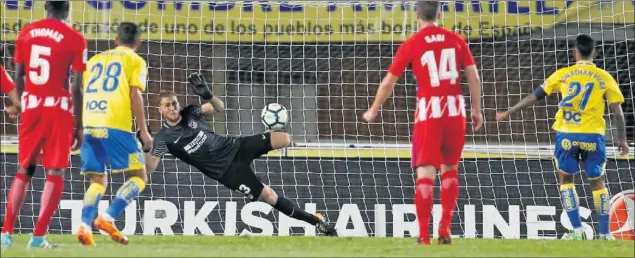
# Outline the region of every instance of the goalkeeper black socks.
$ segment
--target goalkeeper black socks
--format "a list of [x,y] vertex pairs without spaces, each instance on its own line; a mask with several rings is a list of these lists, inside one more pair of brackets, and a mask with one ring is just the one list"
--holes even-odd
[[302,209],[297,205],[290,200],[284,197],[279,196],[276,202],[273,206],[275,209],[292,218],[310,223],[311,225],[315,225],[319,223],[319,219],[314,215],[307,212]]

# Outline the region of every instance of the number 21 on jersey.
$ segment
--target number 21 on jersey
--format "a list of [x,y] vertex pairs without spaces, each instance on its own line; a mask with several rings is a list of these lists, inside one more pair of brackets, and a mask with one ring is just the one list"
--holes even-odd
[[[92,76],[85,90],[85,94],[95,93],[101,90],[105,92],[110,92],[114,91],[118,88],[119,84],[119,79],[122,72],[122,66],[120,62],[115,62],[108,64],[104,70],[104,65],[101,63],[97,63],[90,69]],[[95,84],[100,78],[102,81],[101,85]]]
[[454,48],[445,48],[447,49],[442,49],[440,57],[439,64],[437,64],[435,53],[431,50],[427,51],[422,55],[420,60],[423,67],[428,67],[430,82],[432,87],[436,87],[440,86],[440,80],[450,80],[451,84],[455,85],[458,77],[459,77],[457,69],[456,56],[456,52]]

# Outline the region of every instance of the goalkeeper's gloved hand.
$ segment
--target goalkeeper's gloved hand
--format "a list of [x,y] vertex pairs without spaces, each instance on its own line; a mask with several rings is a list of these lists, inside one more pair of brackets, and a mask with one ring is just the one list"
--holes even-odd
[[210,89],[207,85],[203,76],[197,72],[193,72],[188,78],[188,82],[190,83],[190,87],[194,90],[195,93],[205,100],[208,101],[212,99],[213,95]]

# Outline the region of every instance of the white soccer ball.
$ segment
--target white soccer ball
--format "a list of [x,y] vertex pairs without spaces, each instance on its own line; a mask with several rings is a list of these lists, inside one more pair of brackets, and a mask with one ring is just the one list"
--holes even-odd
[[265,126],[267,130],[274,131],[279,131],[284,128],[288,121],[288,113],[286,108],[280,104],[276,103],[270,103],[262,109],[261,114],[261,121]]

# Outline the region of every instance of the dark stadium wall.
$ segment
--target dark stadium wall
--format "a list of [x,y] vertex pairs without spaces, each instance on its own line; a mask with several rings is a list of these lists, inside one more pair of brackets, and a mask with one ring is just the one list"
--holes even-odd
[[[298,202],[309,211],[325,212],[328,219],[336,224],[341,236],[405,237],[418,235],[412,199],[414,178],[407,159],[396,160],[376,159],[286,159],[270,158],[257,160],[254,166],[258,176],[280,193]],[[179,161],[167,159],[151,177],[150,183],[138,201],[134,202],[118,220],[117,224],[126,234],[247,235],[311,235],[316,232],[308,225],[293,221],[273,211],[270,206],[263,203],[249,203],[238,193],[231,192]],[[462,237],[507,238],[561,238],[569,227],[566,213],[562,212],[556,176],[551,160],[503,159],[465,159],[460,165],[460,194],[457,212],[453,222],[452,233]],[[82,197],[88,183],[79,174],[79,157],[72,156],[72,170],[67,174],[64,195],[59,211],[54,218],[49,233],[74,233],[81,222]],[[607,182],[612,194],[633,188],[634,174],[628,168],[635,168],[635,160],[609,160],[607,167]],[[39,172],[34,179],[16,228],[22,233],[30,233],[37,215],[39,195],[44,183],[43,174]],[[576,180],[581,201],[581,213],[588,235],[597,230],[591,192],[578,174]],[[1,184],[0,199],[4,201],[16,166],[16,155],[2,154],[2,161],[7,167],[0,171]],[[99,207],[104,211],[113,193],[124,181],[122,175],[114,175],[106,195]],[[440,207],[435,207],[434,213],[439,215]]]

